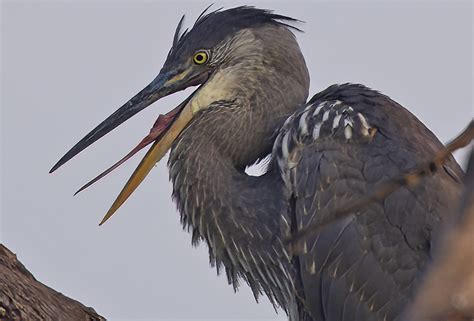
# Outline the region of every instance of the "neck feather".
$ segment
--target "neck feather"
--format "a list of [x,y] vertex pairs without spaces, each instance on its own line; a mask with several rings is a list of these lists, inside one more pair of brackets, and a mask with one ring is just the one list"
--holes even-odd
[[[255,46],[254,50],[244,49],[234,62],[229,56],[221,69],[217,70],[191,101],[193,109],[199,112],[174,143],[169,159],[170,177],[173,183],[173,195],[178,205],[183,225],[193,231],[193,243],[204,239],[209,245],[211,262],[219,268],[221,264],[225,266],[229,282],[237,286],[238,277],[244,278],[257,296],[263,290],[271,300],[287,309],[294,297],[290,269],[290,261],[281,241],[289,226],[285,218],[288,208],[288,202],[285,187],[278,172],[271,170],[262,176],[254,177],[245,174],[245,167],[270,153],[275,138],[284,121],[307,98],[309,83],[308,74],[304,60],[293,35],[284,27],[271,26],[242,32],[241,46]],[[250,56],[245,57],[244,52],[251,52]]]
[[190,103],[194,111],[207,111],[213,114],[196,130],[198,135],[218,145],[220,153],[231,158],[234,165],[241,170],[270,153],[276,134],[287,117],[293,113],[297,107],[307,100],[309,85],[309,74],[302,54],[294,36],[288,29],[282,26],[267,26],[254,29],[246,29],[239,32],[219,50],[220,54],[217,59],[220,63],[210,78],[195,95]]
[[230,159],[220,154],[219,148],[190,135],[181,135],[171,153],[169,161],[170,175],[173,185],[173,197],[177,203],[183,226],[192,232],[193,245],[203,240],[208,244],[211,264],[217,267],[218,273],[223,264],[230,284],[237,288],[239,278],[243,278],[250,286],[256,298],[264,292],[273,304],[288,309],[293,299],[293,287],[290,260],[283,244],[283,237],[287,232],[289,227],[285,218],[288,204],[283,183],[278,173],[271,171],[260,177],[249,176],[235,168]]

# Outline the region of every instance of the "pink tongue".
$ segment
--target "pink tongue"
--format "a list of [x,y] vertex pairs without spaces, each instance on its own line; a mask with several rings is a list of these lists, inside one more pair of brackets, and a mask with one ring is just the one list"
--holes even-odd
[[164,115],[160,114],[147,136],[143,138],[141,142],[126,155],[121,159],[113,165],[100,174],[80,188],[74,195],[75,195],[84,190],[114,170],[142,149],[157,139],[168,129],[172,122],[179,112],[182,106],[179,106]]

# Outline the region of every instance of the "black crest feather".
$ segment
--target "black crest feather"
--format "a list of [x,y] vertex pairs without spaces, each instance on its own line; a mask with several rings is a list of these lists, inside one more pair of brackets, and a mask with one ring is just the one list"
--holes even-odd
[[212,5],[210,5],[199,15],[192,28],[181,31],[184,18],[184,15],[180,20],[176,29],[170,55],[178,51],[184,46],[194,47],[193,45],[197,46],[201,48],[211,47],[227,37],[243,29],[256,27],[267,24],[280,25],[298,31],[302,31],[291,24],[303,22],[302,21],[286,16],[275,14],[270,10],[264,9],[260,9],[250,6],[241,6],[225,10],[220,8],[208,13],[207,12]]

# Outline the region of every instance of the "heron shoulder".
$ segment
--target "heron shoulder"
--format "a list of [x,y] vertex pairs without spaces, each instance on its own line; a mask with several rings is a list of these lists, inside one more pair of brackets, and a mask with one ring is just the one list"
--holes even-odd
[[[348,84],[334,85],[315,95],[304,105],[298,108],[293,114],[288,117],[279,132],[273,146],[272,157],[279,167],[283,179],[288,187],[290,183],[290,172],[296,166],[300,159],[305,146],[312,144],[320,144],[330,139],[334,144],[347,144],[356,145],[371,143],[375,136],[381,136],[385,144],[381,144],[373,148],[386,149],[387,153],[400,147],[407,151],[410,159],[394,161],[404,163],[405,169],[414,166],[416,162],[429,158],[443,146],[436,136],[414,115],[405,108],[382,93],[359,84]],[[457,163],[452,159],[447,165],[451,171],[457,175],[462,177],[462,172]]]
[[[302,154],[301,150],[306,145],[319,142],[328,138],[332,138],[350,143],[364,144],[370,142],[376,131],[376,127],[372,126],[366,114],[345,101],[343,95],[337,95],[338,91],[338,87],[332,86],[331,87],[316,95],[306,104],[293,113],[285,122],[280,131],[274,144],[272,155],[276,161],[281,172],[282,177],[287,187],[291,187],[291,171],[296,167]],[[329,95],[332,91],[334,95]]]

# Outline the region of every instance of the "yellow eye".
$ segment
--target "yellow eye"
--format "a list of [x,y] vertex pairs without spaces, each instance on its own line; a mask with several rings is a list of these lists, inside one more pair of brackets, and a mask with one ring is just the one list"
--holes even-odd
[[207,62],[208,60],[208,56],[207,52],[203,51],[199,51],[194,55],[193,60],[195,64],[201,65]]

